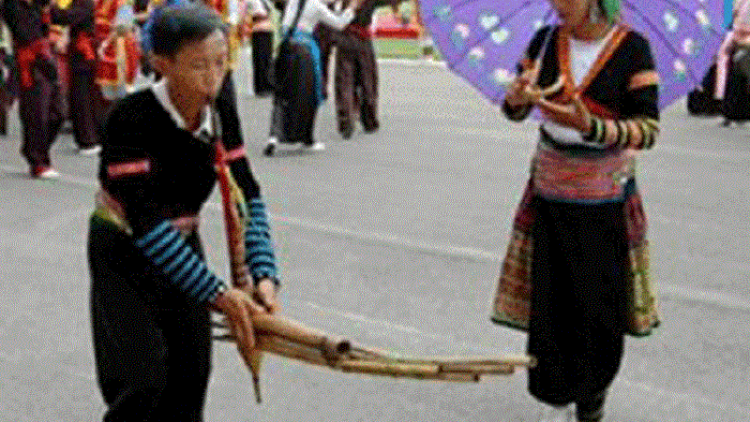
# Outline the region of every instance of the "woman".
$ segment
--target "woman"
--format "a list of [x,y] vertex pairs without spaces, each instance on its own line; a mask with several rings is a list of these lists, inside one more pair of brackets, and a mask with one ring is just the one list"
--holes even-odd
[[[339,14],[332,12],[322,0],[290,0],[286,5],[282,22],[282,33],[290,35],[288,48],[280,48],[280,54],[275,71],[275,89],[270,136],[263,153],[268,156],[272,156],[279,142],[292,143],[300,143],[309,151],[324,151],[325,143],[314,140],[314,118],[318,107],[323,100],[322,66],[320,49],[312,34],[318,22],[337,30],[343,30],[354,18],[359,2],[355,0]],[[279,63],[283,63],[284,70],[279,69]]]
[[750,0],[745,0],[736,4],[733,13],[732,29],[726,36],[717,55],[716,87],[713,98],[721,102],[722,115],[725,119],[722,125],[729,126],[732,122],[743,123],[750,119]]
[[[278,285],[275,261],[264,204],[239,140],[236,116],[228,116],[225,107],[213,106],[227,72],[228,48],[220,17],[203,7],[175,9],[167,6],[153,23],[151,38],[154,66],[164,78],[150,88],[131,95],[116,103],[104,127],[99,176],[102,188],[97,197],[97,209],[91,217],[88,250],[92,282],[91,307],[98,380],[107,408],[105,421],[201,421],[210,369],[210,308],[225,314],[235,333],[240,353],[248,364],[252,361],[254,344],[251,315],[279,310],[275,292]],[[226,151],[227,163],[246,199],[250,217],[245,237],[250,280],[239,280],[249,287],[230,287],[206,266],[198,237],[198,214],[216,183],[215,165],[226,165],[215,158],[222,146]],[[253,288],[257,302],[249,297]]]
[[[645,250],[645,220],[635,182],[633,150],[652,148],[658,133],[657,76],[647,39],[619,23],[619,4],[614,0],[551,0],[560,18],[560,26],[542,28],[534,37],[519,68],[519,75],[509,88],[503,106],[504,113],[513,121],[524,120],[535,106],[541,111],[540,139],[531,167],[531,178],[515,223],[514,241],[509,248],[509,253],[528,236],[525,252],[530,253],[530,262],[524,269],[518,264],[527,262],[517,256],[506,258],[501,276],[501,290],[530,271],[531,288],[528,347],[528,353],[538,358],[538,366],[529,372],[529,392],[550,408],[543,421],[571,421],[574,404],[577,421],[601,421],[608,389],[620,367],[628,318],[627,285],[634,275],[645,274],[644,261],[637,260]],[[500,323],[521,324],[508,318],[506,307],[494,318]]]

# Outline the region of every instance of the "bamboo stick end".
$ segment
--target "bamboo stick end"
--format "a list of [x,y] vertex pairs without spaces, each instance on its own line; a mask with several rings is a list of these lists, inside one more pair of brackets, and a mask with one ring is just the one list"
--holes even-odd
[[260,383],[259,375],[253,374],[252,378],[253,384],[254,393],[257,405],[262,403],[262,401]]

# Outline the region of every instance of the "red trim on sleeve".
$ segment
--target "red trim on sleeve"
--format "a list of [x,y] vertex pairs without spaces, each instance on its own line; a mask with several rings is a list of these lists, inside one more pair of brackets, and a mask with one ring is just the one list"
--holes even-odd
[[111,178],[116,178],[133,175],[149,173],[151,169],[151,162],[147,159],[143,159],[143,160],[113,164],[107,165],[107,175]]
[[246,156],[246,151],[244,146],[240,146],[240,147],[235,148],[226,152],[225,158],[226,162],[232,162],[237,160]]

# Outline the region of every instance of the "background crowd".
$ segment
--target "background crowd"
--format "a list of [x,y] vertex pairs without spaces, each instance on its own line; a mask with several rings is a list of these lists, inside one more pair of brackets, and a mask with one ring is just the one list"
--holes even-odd
[[[324,144],[313,139],[315,110],[328,96],[327,84],[333,79],[339,132],[345,140],[351,137],[358,118],[366,132],[375,132],[380,125],[377,116],[378,82],[371,26],[376,7],[388,5],[397,13],[398,0],[309,0],[305,2],[287,2],[262,0],[3,0],[2,5],[2,32],[0,36],[0,134],[7,131],[7,115],[17,100],[22,128],[21,153],[29,165],[30,175],[35,178],[53,178],[58,176],[52,165],[50,150],[60,131],[70,128],[79,155],[97,155],[100,151],[99,132],[112,103],[132,92],[143,81],[151,82],[157,79],[151,67],[149,29],[163,6],[179,6],[201,1],[221,15],[229,36],[232,68],[236,66],[240,47],[250,46],[254,94],[259,97],[274,96],[274,109],[266,155],[272,155],[278,143],[297,144],[310,150],[324,150]],[[274,82],[270,76],[273,66],[275,47],[291,27],[289,38],[306,47],[298,51],[293,73],[297,82],[304,80],[316,81],[314,90],[302,91],[279,78]],[[327,77],[333,50],[337,53],[335,75]],[[302,18],[292,25],[297,9]],[[301,115],[307,119],[290,118]]]
[[[530,47],[527,64],[550,62],[559,49],[546,49],[549,41],[572,44],[573,54],[591,62],[597,57],[576,41],[601,41],[597,48],[604,48],[613,39],[628,46],[607,63],[631,84],[588,84],[597,79],[584,79],[591,63],[569,69],[579,97],[540,99],[529,87],[553,85],[556,76],[550,67],[529,68],[519,75],[502,108],[510,120],[522,120],[537,105],[545,115],[540,128],[541,142],[532,176],[536,193],[532,204],[537,218],[530,232],[535,236],[533,269],[536,283],[554,279],[545,275],[563,273],[571,268],[582,269],[581,277],[573,272],[565,275],[571,280],[600,278],[620,282],[631,268],[614,265],[610,274],[588,274],[603,261],[624,264],[630,235],[621,214],[638,206],[629,150],[650,149],[658,132],[657,76],[644,39],[617,26],[617,11],[596,0],[589,0],[589,7],[583,8],[574,0],[555,2],[555,7],[565,11],[577,4],[576,14],[562,14],[568,29],[580,29],[580,33],[559,32],[553,39],[554,27],[540,31]],[[124,123],[119,130],[104,118],[115,104],[133,91],[137,75],[180,79],[181,74],[163,63],[177,54],[178,46],[156,47],[148,27],[160,18],[161,4],[134,4],[111,0],[72,0],[66,4],[35,0],[4,0],[2,9],[11,40],[4,80],[6,104],[18,97],[23,131],[22,153],[28,161],[32,177],[56,177],[48,152],[65,119],[71,121],[75,141],[81,155],[98,154],[100,135],[121,136],[124,144],[138,138],[122,135],[133,128]],[[320,0],[291,0],[284,5],[258,2],[206,2],[225,21],[231,61],[236,62],[240,44],[253,43],[257,96],[274,95],[270,138],[263,153],[271,156],[279,143],[299,144],[311,150],[324,150],[324,145],[313,137],[316,109],[326,97],[326,46],[337,45],[335,97],[339,131],[345,139],[351,136],[356,115],[367,133],[378,130],[377,107],[377,70],[370,26],[374,9],[387,3],[367,0],[328,4]],[[532,392],[543,401],[560,408],[575,404],[578,421],[600,421],[606,390],[619,365],[622,349],[621,298],[596,308],[611,311],[611,362],[602,363],[601,372],[575,391],[561,393],[550,386],[561,376],[553,372],[574,358],[544,356],[549,345],[534,342],[541,318],[555,320],[554,315],[532,315],[530,351],[540,358],[539,368],[532,375]],[[747,2],[737,6],[733,25],[716,56],[716,66],[707,79],[714,86],[709,90],[702,86],[692,95],[689,104],[692,112],[703,93],[706,107],[713,104],[727,122],[744,120],[741,107],[747,107],[748,83],[743,61],[747,53]],[[598,160],[603,172],[613,165],[622,176],[604,189],[587,179],[580,181],[581,192],[560,189],[561,180],[556,178],[568,168],[579,174],[574,158],[582,151]],[[616,234],[609,245],[581,244],[574,257],[563,256],[565,238],[605,239],[588,226],[590,219],[614,222],[612,226],[594,225]],[[280,50],[288,49],[282,62],[273,58],[275,28],[271,13],[273,6],[283,11],[279,26]],[[162,237],[169,228],[145,224],[138,228],[143,244]],[[618,97],[606,90],[612,87],[628,87],[627,95],[635,100],[625,105],[607,103]],[[226,84],[217,83],[215,91],[237,107],[231,77]],[[631,52],[642,58],[636,74],[624,74],[622,65]],[[576,348],[594,349],[585,342],[567,339],[571,356],[582,356]],[[224,41],[223,34],[211,26],[201,40]],[[107,167],[113,179],[133,170],[130,166]],[[121,102],[140,112],[120,114],[128,118],[146,114],[132,104],[136,94]],[[555,227],[559,221],[580,221],[576,227]],[[591,114],[585,112],[588,103],[606,106]],[[140,133],[158,133],[146,123]],[[162,59],[162,65],[153,67],[152,54]],[[541,309],[556,309],[546,305],[550,297],[534,297],[545,302]],[[237,114],[219,106],[218,111],[231,117]],[[162,2],[178,9],[181,0]],[[132,194],[133,202],[145,201],[141,195]],[[554,338],[556,333],[544,333],[542,339]],[[569,374],[582,373],[571,364]],[[608,116],[626,116],[623,123]],[[602,256],[601,251],[611,251],[613,256]],[[544,237],[558,231],[559,238]],[[150,172],[148,164],[137,171]],[[232,129],[222,121],[225,133]],[[643,109],[626,108],[635,103]],[[576,380],[562,385],[580,385]],[[604,334],[596,340],[603,345]]]

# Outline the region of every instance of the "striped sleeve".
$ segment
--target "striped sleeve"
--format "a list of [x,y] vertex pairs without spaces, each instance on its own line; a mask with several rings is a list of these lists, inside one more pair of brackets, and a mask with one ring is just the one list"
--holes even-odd
[[653,148],[659,133],[659,75],[655,69],[654,62],[647,39],[631,31],[626,51],[627,55],[628,75],[625,79],[625,92],[623,96],[620,113],[621,118],[616,120],[597,117],[592,117],[590,132],[583,137],[586,141],[615,148],[641,150]]
[[262,200],[258,197],[249,200],[248,209],[249,213],[245,230],[245,240],[246,262],[255,283],[265,278],[271,279],[278,285],[277,271],[275,254],[271,240],[270,231],[266,209]]
[[199,303],[212,303],[222,291],[227,289],[226,283],[214,275],[199,256],[185,241],[177,230],[168,221],[164,221],[134,241],[136,246],[171,283]]
[[591,117],[591,131],[584,136],[584,140],[600,145],[625,149],[649,149],[653,147],[659,134],[659,121],[654,118],[643,117],[621,120],[604,119],[596,117]]

